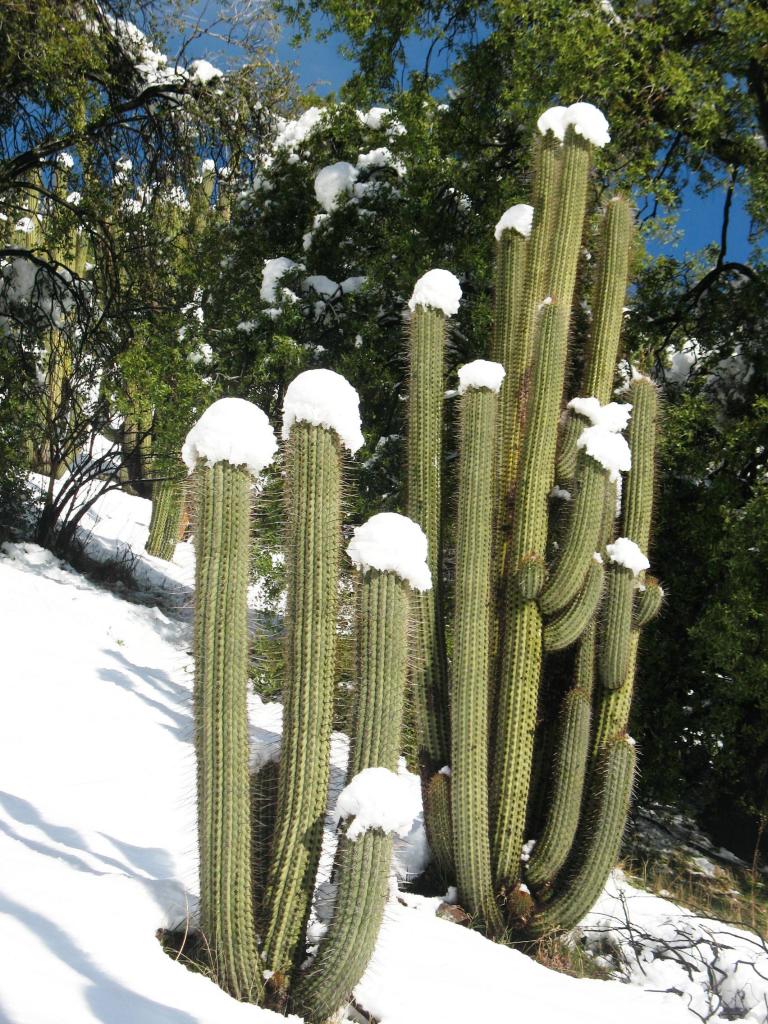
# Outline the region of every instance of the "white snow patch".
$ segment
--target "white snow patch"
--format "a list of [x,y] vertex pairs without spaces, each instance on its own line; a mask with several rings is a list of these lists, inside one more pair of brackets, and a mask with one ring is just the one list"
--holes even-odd
[[277,443],[274,432],[265,413],[257,406],[241,398],[229,397],[214,402],[203,414],[188,434],[182,450],[182,458],[191,473],[201,459],[211,465],[223,460],[235,466],[245,465],[254,476],[258,476],[272,461],[277,450]]
[[262,282],[260,290],[260,296],[263,301],[269,304],[277,302],[276,288],[281,277],[290,270],[301,266],[288,257],[278,257],[265,260],[262,275]]
[[458,279],[451,272],[441,269],[432,269],[424,274],[417,282],[408,304],[412,312],[419,305],[440,310],[448,317],[457,314],[462,293]]
[[383,767],[370,767],[356,774],[342,791],[337,799],[335,812],[338,820],[353,817],[346,834],[353,842],[366,831],[378,828],[385,832],[405,836],[410,832],[413,821],[420,811],[420,803],[407,777]]
[[549,497],[566,501],[572,501],[572,495],[570,491],[555,484],[549,494]]
[[314,189],[317,200],[326,212],[330,213],[335,209],[338,199],[345,192],[350,192],[358,176],[358,171],[353,165],[345,161],[340,161],[322,168],[314,178]]
[[609,126],[605,117],[597,107],[589,103],[577,102],[568,107],[554,106],[543,113],[536,124],[539,131],[544,136],[549,130],[562,142],[568,127],[573,126],[575,132],[600,149],[610,141]]
[[421,527],[408,517],[395,513],[385,512],[374,515],[364,524],[355,528],[352,539],[347,547],[347,554],[363,573],[371,569],[394,572],[418,591],[426,591],[432,588],[431,574],[427,563],[428,541]]
[[224,73],[205,59],[196,59],[189,64],[188,69],[191,79],[204,85],[216,79],[224,77]]
[[512,230],[526,238],[530,237],[532,229],[534,210],[529,204],[517,204],[507,209],[502,215],[496,225],[494,234],[497,241],[501,240],[502,235],[505,230]]
[[498,393],[506,373],[505,369],[500,363],[482,359],[478,359],[460,367],[458,371],[459,383],[458,393],[462,396],[468,389],[480,389],[484,388]]
[[289,150],[295,150],[302,144],[323,119],[325,112],[323,108],[315,107],[309,107],[298,119],[292,120],[278,119],[279,129],[276,136],[275,143],[275,149],[285,148]]
[[358,115],[363,124],[374,130],[381,130],[383,119],[391,113],[390,108],[384,107],[372,107],[365,115],[358,111]]
[[636,543],[625,537],[618,537],[614,543],[606,545],[606,551],[611,561],[631,570],[635,576],[650,568],[649,560]]
[[282,437],[287,441],[293,422],[304,421],[336,431],[347,449],[353,454],[363,445],[364,439],[361,430],[358,393],[342,375],[327,369],[313,369],[302,372],[289,385],[284,399]]
[[629,421],[632,408],[632,404],[611,402],[605,405],[601,405],[596,397],[591,396],[586,398],[575,398],[568,402],[568,408],[589,420],[593,426],[599,427],[610,432],[620,432],[625,429]]
[[576,441],[577,448],[585,450],[587,454],[593,458],[609,472],[609,481],[616,482],[620,479],[620,472],[628,472],[631,468],[631,451],[626,440],[621,434],[613,432],[602,427],[592,426],[585,429]]
[[359,170],[370,170],[378,168],[390,166],[401,176],[405,173],[405,165],[386,147],[379,147],[370,151],[359,154],[356,163]]

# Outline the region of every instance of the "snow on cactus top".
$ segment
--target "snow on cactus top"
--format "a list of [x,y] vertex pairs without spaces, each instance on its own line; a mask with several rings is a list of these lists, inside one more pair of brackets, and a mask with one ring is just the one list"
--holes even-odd
[[459,381],[458,391],[460,395],[464,394],[467,390],[484,388],[498,393],[506,373],[505,369],[500,363],[482,359],[478,359],[460,367],[458,371]]
[[458,310],[462,294],[458,279],[451,272],[441,269],[434,269],[425,273],[417,282],[408,304],[412,312],[419,305],[439,310],[447,316],[455,315]]
[[426,561],[428,552],[428,541],[421,527],[408,517],[395,513],[385,512],[374,515],[364,524],[355,528],[352,539],[347,547],[347,554],[363,573],[371,569],[394,572],[418,591],[426,591],[432,588],[431,573]]
[[339,197],[342,193],[351,191],[358,176],[358,170],[351,164],[345,161],[340,161],[322,168],[314,178],[314,189],[317,200],[327,213],[331,213],[335,208]]
[[367,831],[376,828],[405,837],[410,831],[414,820],[421,810],[420,793],[411,785],[407,774],[401,775],[383,767],[370,767],[356,774],[338,796],[335,812],[337,821],[350,817],[354,818],[347,831],[347,838],[354,841]]
[[594,396],[584,398],[574,398],[568,404],[568,408],[590,420],[592,425],[583,430],[576,443],[578,448],[583,449],[609,472],[610,482],[617,482],[620,478],[620,473],[631,470],[631,452],[626,440],[620,433],[626,426],[632,409],[631,404],[609,403],[603,407]]
[[501,240],[502,235],[505,230],[513,230],[525,238],[529,238],[531,233],[534,213],[533,207],[528,204],[518,204],[511,207],[504,212],[496,225],[494,234],[497,241]]
[[590,103],[578,102],[568,107],[555,106],[545,111],[538,119],[537,128],[543,136],[550,130],[562,143],[568,126],[572,126],[575,132],[600,149],[610,141],[609,125],[607,120],[600,110]]
[[638,576],[640,572],[647,570],[650,566],[649,560],[636,543],[626,537],[619,537],[611,544],[606,545],[606,551],[611,561],[632,571],[634,576]]
[[200,460],[205,460],[210,466],[223,460],[235,466],[245,465],[254,476],[258,476],[272,461],[277,450],[277,443],[274,432],[265,413],[252,403],[238,397],[227,397],[214,402],[204,413],[189,432],[182,450],[182,458],[191,473]]
[[363,445],[364,439],[361,430],[358,393],[342,375],[327,369],[312,369],[300,373],[289,385],[284,398],[282,438],[288,440],[293,422],[304,421],[336,431],[345,447],[353,454]]

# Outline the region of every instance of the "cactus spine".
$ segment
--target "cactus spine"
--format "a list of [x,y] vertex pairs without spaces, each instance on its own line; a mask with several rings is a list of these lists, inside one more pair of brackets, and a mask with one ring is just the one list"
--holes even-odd
[[[296,986],[293,1003],[308,1020],[322,1024],[348,999],[371,958],[382,919],[388,892],[392,855],[392,837],[379,829],[370,829],[352,841],[342,833],[337,854],[337,894],[333,918],[313,964]],[[373,569],[364,574],[360,583],[358,607],[358,647],[357,662],[359,686],[348,775],[350,779],[369,767],[383,767],[395,772],[398,763],[407,673],[407,630],[410,586],[394,572],[383,572]]]
[[212,953],[213,965],[219,984],[238,1000],[259,1001],[263,994],[262,970],[256,944],[251,897],[250,805],[249,798],[247,698],[248,675],[247,600],[250,518],[250,476],[247,470],[222,461],[196,469],[196,496],[197,537],[195,639],[195,730],[198,761],[198,811],[200,854],[200,926]]
[[328,428],[300,420],[292,425],[286,451],[285,509],[287,526],[286,556],[289,584],[286,623],[286,674],[282,742],[278,778],[278,802],[266,898],[266,931],[263,954],[267,964],[278,976],[272,980],[276,989],[283,987],[296,961],[304,956],[302,942],[318,865],[327,793],[334,679],[341,531],[342,454],[338,435]]
[[452,669],[452,708],[451,805],[457,884],[462,903],[491,934],[500,934],[504,927],[494,896],[488,826],[489,676],[492,612],[491,577],[494,437],[498,395],[487,387],[470,386],[462,395],[459,458],[459,498],[457,523],[454,646]]

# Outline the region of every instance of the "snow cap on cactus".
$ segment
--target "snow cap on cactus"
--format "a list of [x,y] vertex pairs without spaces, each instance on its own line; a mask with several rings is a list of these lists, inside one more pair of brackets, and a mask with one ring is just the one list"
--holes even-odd
[[265,413],[253,403],[237,397],[227,397],[214,402],[203,414],[189,432],[182,450],[182,458],[191,473],[201,459],[211,465],[224,460],[235,466],[245,465],[254,476],[258,476],[272,461],[277,449],[277,443],[274,432]]
[[577,102],[568,107],[558,106],[550,108],[541,115],[537,123],[538,129],[543,136],[550,130],[559,141],[563,141],[568,127],[572,126],[575,132],[600,149],[610,141],[609,125],[607,120],[600,110],[592,104],[584,102]]
[[631,570],[635,576],[650,567],[649,560],[636,543],[626,537],[618,537],[614,543],[606,545],[606,551],[611,561]]
[[577,440],[577,447],[582,448],[608,471],[611,482],[619,481],[619,473],[631,470],[631,452],[628,444],[620,432],[626,428],[632,409],[631,404],[609,403],[603,406],[593,395],[586,398],[574,398],[568,404],[568,408],[589,420],[592,425],[584,430]]
[[411,298],[408,304],[412,312],[419,305],[439,310],[447,316],[454,316],[458,310],[462,294],[458,279],[451,272],[441,269],[434,269],[427,272],[417,281]]
[[586,398],[574,398],[568,402],[568,408],[590,420],[593,426],[600,427],[610,432],[619,432],[624,430],[628,424],[632,408],[631,404],[623,404],[612,402],[602,406],[597,398],[591,396]]
[[426,591],[432,588],[431,573],[426,561],[428,552],[428,540],[421,527],[408,517],[395,513],[384,512],[375,515],[362,525],[355,528],[352,539],[347,548],[347,554],[363,573],[370,569],[394,572],[418,591]]
[[460,367],[458,371],[459,381],[458,394],[464,394],[467,390],[484,388],[498,393],[506,373],[505,369],[500,363],[482,359],[478,359]]
[[532,229],[534,210],[529,204],[518,204],[507,209],[502,215],[496,225],[494,234],[497,241],[501,239],[504,230],[512,230],[529,239]]
[[322,168],[314,178],[314,189],[317,200],[327,213],[331,213],[335,208],[339,197],[342,193],[351,191],[358,176],[358,171],[354,166],[344,160]]
[[284,398],[282,436],[284,440],[288,440],[293,422],[301,421],[335,430],[345,447],[353,454],[363,445],[364,439],[361,430],[358,393],[342,375],[327,369],[312,369],[300,373],[289,385]]
[[380,829],[386,833],[395,833],[403,837],[407,836],[421,808],[420,790],[412,785],[408,774],[398,774],[384,767],[370,767],[358,773],[341,792],[336,802],[335,815],[338,821],[352,816],[353,820],[347,832],[347,838],[354,841],[370,829]]

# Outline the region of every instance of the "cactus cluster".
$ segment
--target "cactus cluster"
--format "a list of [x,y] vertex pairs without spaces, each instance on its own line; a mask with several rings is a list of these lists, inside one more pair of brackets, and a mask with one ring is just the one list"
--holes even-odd
[[[284,410],[286,559],[288,574],[283,732],[279,760],[250,777],[247,730],[246,566],[248,561],[250,478],[271,461],[276,445],[262,412],[236,398],[214,403],[188,437],[183,459],[195,470],[197,575],[195,707],[201,876],[200,921],[218,981],[236,997],[296,1009],[310,1022],[324,1022],[348,1000],[372,954],[387,900],[407,687],[413,695],[426,826],[439,877],[458,885],[460,900],[478,926],[495,938],[531,938],[573,926],[594,902],[618,853],[635,776],[635,747],[627,733],[639,630],[658,612],[664,592],[648,570],[658,396],[651,380],[635,372],[622,401],[613,402],[631,239],[631,209],[618,197],[601,214],[599,259],[593,276],[591,331],[582,358],[573,359],[571,317],[587,214],[591,150],[608,138],[602,114],[582,103],[543,115],[534,158],[534,206],[514,206],[499,221],[492,361],[477,360],[459,369],[456,529],[443,531],[443,425],[446,323],[459,307],[460,285],[447,271],[431,270],[417,282],[410,305],[410,379],[406,517],[381,513],[356,530],[347,552],[357,567],[356,693],[346,788],[339,799],[340,826],[334,872],[337,893],[333,920],[308,966],[304,940],[315,888],[327,800],[337,634],[344,459],[362,445],[356,392],[332,370],[306,371],[287,388]],[[444,535],[455,537],[453,618],[445,622],[441,594]],[[564,403],[569,366],[581,366],[580,396]],[[378,799],[366,805],[367,787],[375,782]]]

